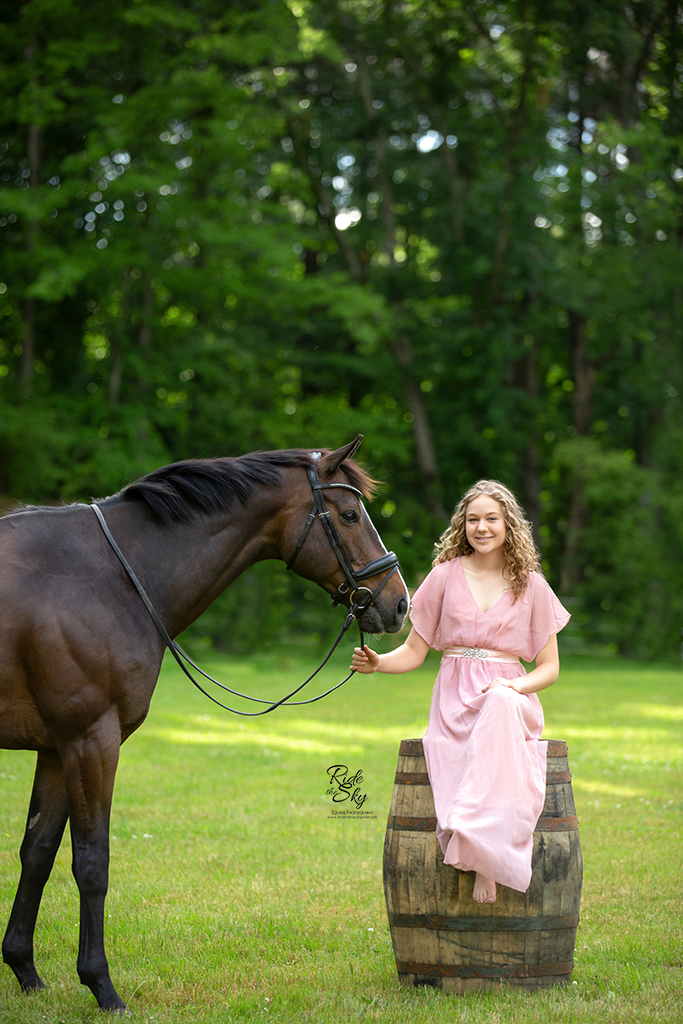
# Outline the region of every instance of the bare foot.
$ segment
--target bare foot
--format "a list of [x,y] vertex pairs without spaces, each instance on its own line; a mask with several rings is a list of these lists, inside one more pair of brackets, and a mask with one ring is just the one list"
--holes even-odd
[[496,884],[494,879],[484,876],[477,872],[475,875],[475,880],[473,892],[473,900],[479,903],[494,903],[496,900]]

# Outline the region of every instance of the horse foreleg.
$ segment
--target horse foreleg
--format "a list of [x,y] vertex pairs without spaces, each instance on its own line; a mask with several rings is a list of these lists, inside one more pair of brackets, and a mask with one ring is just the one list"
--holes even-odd
[[14,972],[24,991],[36,990],[44,987],[34,965],[33,940],[36,921],[43,891],[50,874],[63,834],[68,815],[63,770],[59,757],[54,753],[38,753],[37,763],[25,834],[20,850],[21,874],[16,896],[2,947],[3,960]]
[[69,810],[73,858],[72,869],[80,894],[80,931],[77,969],[81,982],[90,988],[102,1009],[123,1011],[126,1005],[113,987],[104,948],[104,906],[108,888],[110,810],[121,739],[117,714],[113,712],[103,717],[83,738],[69,745],[63,753]]

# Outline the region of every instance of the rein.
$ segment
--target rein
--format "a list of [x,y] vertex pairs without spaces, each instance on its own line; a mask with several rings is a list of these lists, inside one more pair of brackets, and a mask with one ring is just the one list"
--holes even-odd
[[[329,652],[315,671],[301,684],[283,698],[275,702],[253,697],[232,689],[209,675],[194,662],[170,636],[152,602],[110,531],[101,510],[96,503],[90,504],[108,541],[141,598],[163,640],[183,672],[201,693],[224,710],[245,717],[257,717],[271,712],[282,705],[297,706],[316,702],[339,688],[355,674],[354,669],[343,679],[325,692],[307,700],[291,701],[325,666],[350,627],[376,598],[389,580],[398,570],[399,562],[395,553],[389,552],[372,561],[358,571],[354,570],[321,492],[333,488],[350,490],[362,499],[362,493],[350,484],[339,483],[321,484],[317,468],[321,453],[313,453],[316,465],[306,468],[314,499],[314,505],[293,554],[285,568],[291,569],[304,543],[315,518],[320,518],[331,546],[346,577],[331,601],[335,607],[349,594],[351,603],[349,612]],[[224,691],[252,702],[269,705],[264,710],[248,712],[228,707],[205,690],[188,669],[187,664]],[[365,587],[359,587],[357,583],[386,570],[390,570],[374,592]],[[361,649],[364,644],[364,635],[359,625]]]

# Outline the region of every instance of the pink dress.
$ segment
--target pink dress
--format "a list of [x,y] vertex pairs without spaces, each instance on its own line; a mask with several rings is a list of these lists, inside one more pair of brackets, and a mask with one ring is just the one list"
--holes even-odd
[[[513,678],[525,675],[524,665],[485,659],[443,656],[434,688],[428,726],[423,745],[436,808],[437,834],[447,864],[459,869],[476,871],[522,893],[530,885],[533,832],[544,805],[547,743],[541,739],[545,720],[538,694],[523,695],[505,686],[481,694],[485,682],[496,677]],[[428,644],[436,650],[458,647],[489,649],[533,661],[551,636],[565,626],[570,617],[545,580],[533,571],[525,591],[514,604],[509,590],[485,613],[473,598],[459,557],[439,564],[432,570],[413,597],[410,614],[412,625]]]

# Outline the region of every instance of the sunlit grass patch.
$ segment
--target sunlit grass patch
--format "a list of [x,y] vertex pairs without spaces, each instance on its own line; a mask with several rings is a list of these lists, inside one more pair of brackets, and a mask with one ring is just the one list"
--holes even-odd
[[[423,735],[436,663],[432,657],[421,671],[405,676],[357,678],[322,702],[253,719],[237,719],[207,703],[173,665],[165,666],[147,723],[123,748],[112,817],[111,888],[106,910],[107,946],[115,982],[137,1021],[204,1024],[269,1019],[284,1022],[378,1021],[405,1024],[463,1021],[509,1024],[669,1022],[678,1019],[682,976],[681,875],[682,756],[680,747],[681,673],[656,666],[566,659],[559,684],[543,694],[547,736],[567,740],[586,868],[573,985],[530,995],[509,989],[459,998],[431,990],[407,990],[398,985],[382,893],[382,846],[400,738]],[[47,889],[36,936],[37,961],[50,988],[32,999],[23,998],[9,970],[0,973],[0,1022],[72,1022],[98,1019],[93,998],[79,986],[75,973],[78,903],[66,841]],[[33,755],[1,751],[0,756],[0,899],[6,920],[18,874],[17,854],[31,785]],[[258,664],[211,655],[210,672],[258,696],[279,696],[311,671],[307,662],[261,658]],[[326,769],[339,762],[361,773],[371,817],[334,819]],[[330,674],[341,679],[347,654],[335,657]]]

